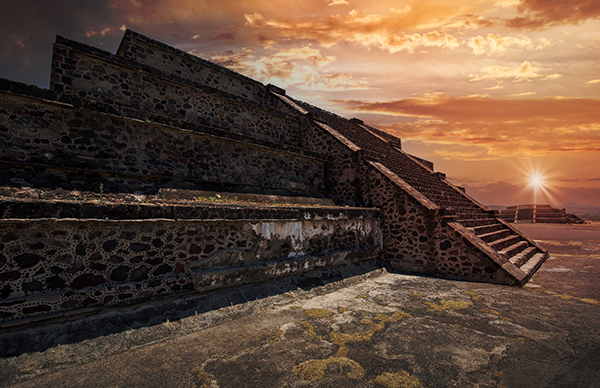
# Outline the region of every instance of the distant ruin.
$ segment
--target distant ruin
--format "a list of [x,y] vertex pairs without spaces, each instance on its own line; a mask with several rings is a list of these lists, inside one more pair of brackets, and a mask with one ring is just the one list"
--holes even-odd
[[291,275],[371,261],[397,271],[476,281],[518,285],[527,282],[548,256],[545,250],[434,171],[432,163],[403,152],[400,140],[357,119],[349,120],[287,96],[285,90],[259,82],[128,30],[115,55],[59,36],[54,45],[50,89],[42,89],[0,78],[0,326],[5,328],[58,317],[67,317],[111,306],[270,280]]
[[554,208],[549,205],[527,204],[529,205],[522,205],[510,206],[505,210],[499,210],[499,217],[508,222],[515,223],[557,223],[561,224],[572,223],[578,224],[586,222],[581,218],[574,214],[567,213],[565,208]]

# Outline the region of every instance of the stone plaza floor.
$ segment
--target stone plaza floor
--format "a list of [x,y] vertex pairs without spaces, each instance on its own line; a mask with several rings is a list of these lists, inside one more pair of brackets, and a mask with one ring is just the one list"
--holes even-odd
[[49,349],[0,359],[0,387],[346,387],[600,387],[600,224],[564,225],[516,224],[518,228],[550,251],[551,257],[524,288],[398,274],[379,269],[319,286],[298,287],[252,300],[238,301],[229,294],[215,294],[214,298],[232,298],[230,303],[220,303],[218,308],[181,317],[154,317],[153,324],[139,323],[111,330],[80,340],[59,341]]

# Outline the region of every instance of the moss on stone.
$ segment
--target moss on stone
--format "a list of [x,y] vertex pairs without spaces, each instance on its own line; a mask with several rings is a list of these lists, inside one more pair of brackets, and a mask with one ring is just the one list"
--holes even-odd
[[209,374],[201,368],[200,367],[196,367],[191,371],[197,374],[197,377],[202,385],[199,386],[202,388],[209,388],[211,385],[211,379]]
[[297,321],[296,324],[297,324],[304,327],[308,330],[308,335],[313,337],[321,339],[325,339],[325,337],[324,336],[320,336],[315,332],[314,328],[309,322],[303,321]]
[[568,300],[576,298],[574,297],[569,295],[565,295],[558,294],[554,295],[554,296],[559,298],[563,300]]
[[280,340],[283,333],[283,331],[279,329],[275,331],[274,338],[269,341],[268,344],[272,344],[279,341]]
[[393,373],[385,372],[375,378],[373,382],[384,386],[388,388],[420,388],[424,387],[420,380],[412,375],[405,371],[402,371],[398,373]]
[[594,299],[586,298],[581,298],[580,300],[586,303],[592,304],[598,306],[600,306],[600,301]]
[[392,314],[392,322],[396,322],[401,319],[411,317],[411,315],[399,309],[400,310]]
[[470,290],[460,293],[463,295],[469,296],[472,297],[477,297],[481,294],[480,293],[475,291]]
[[[297,324],[307,329],[307,335],[324,340],[328,340],[339,347],[335,356],[322,360],[310,360],[295,367],[293,373],[305,380],[317,381],[323,378],[327,364],[336,363],[330,360],[345,360],[343,365],[349,365],[348,362],[356,364],[356,366],[351,365],[353,369],[353,373],[357,373],[362,370],[362,377],[353,377],[347,374],[351,378],[362,378],[364,371],[357,363],[347,358],[349,351],[347,344],[357,342],[370,341],[374,334],[384,329],[387,322],[396,322],[399,320],[410,316],[398,307],[394,306],[398,310],[390,316],[381,313],[375,314],[373,318],[369,319],[361,319],[360,323],[371,327],[369,331],[361,333],[343,333],[333,330],[328,335],[321,336],[316,333],[313,326],[308,321],[296,321]],[[314,318],[328,317],[334,314],[330,311],[321,309],[312,309],[305,311],[309,317]],[[340,313],[348,309],[346,308],[339,308]],[[339,365],[341,369],[342,364]]]
[[490,309],[481,309],[480,311],[484,313],[494,314],[495,315],[499,316],[502,314],[496,310]]
[[468,301],[443,300],[442,300],[440,300],[439,304],[432,302],[424,302],[431,307],[427,311],[436,311],[455,310],[467,308],[473,305],[473,303]]
[[[294,375],[304,380],[308,380],[314,382],[322,380],[325,376],[328,364],[335,364],[339,366],[340,373],[343,373],[348,377],[355,379],[362,379],[365,375],[365,370],[356,362],[346,357],[329,357],[329,358],[318,360],[315,359],[306,361],[294,367],[292,371]],[[343,371],[343,366],[351,366],[352,372],[345,373]]]

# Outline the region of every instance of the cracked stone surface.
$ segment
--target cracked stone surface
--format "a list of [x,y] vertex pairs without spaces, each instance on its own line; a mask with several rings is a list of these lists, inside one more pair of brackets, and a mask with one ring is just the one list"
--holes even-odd
[[53,386],[72,387],[103,386],[126,387],[343,387],[593,387],[600,381],[600,292],[596,280],[600,271],[600,226],[531,225],[517,225],[551,251],[552,257],[524,288],[414,276],[378,270],[321,286],[300,288],[174,320],[163,319],[162,323],[121,328],[113,333],[55,346],[45,351],[0,359],[0,386],[29,387]]

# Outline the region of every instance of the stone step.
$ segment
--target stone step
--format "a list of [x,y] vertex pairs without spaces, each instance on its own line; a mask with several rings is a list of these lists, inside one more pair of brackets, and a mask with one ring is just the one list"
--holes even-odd
[[[529,244],[525,241],[518,241],[518,242],[508,246],[498,251],[499,254],[505,257],[512,257],[516,255],[527,248]],[[519,236],[510,236],[513,237],[519,238]]]
[[[466,215],[462,213],[451,212],[455,215],[458,220],[471,220],[471,224],[474,224],[474,226],[487,225],[488,225],[487,220],[489,216],[484,214],[470,214]],[[478,224],[477,221],[481,221]]]
[[472,228],[481,226],[485,226],[495,224],[499,223],[498,222],[495,218],[484,218],[470,219],[458,217],[458,222],[464,226],[468,228]]
[[524,273],[528,275],[535,272],[543,263],[546,257],[546,253],[537,253],[532,257],[520,268]]
[[498,251],[502,250],[515,244],[521,241],[521,237],[517,235],[510,235],[510,236],[497,240],[489,244],[492,248]]
[[504,225],[500,223],[496,223],[494,224],[478,226],[470,228],[475,234],[479,236],[484,234],[493,232],[505,229]]
[[[462,205],[457,206],[456,204],[450,204],[450,205],[446,207],[453,208],[455,209],[457,214],[463,214],[465,215],[465,219],[474,218],[481,218],[481,216],[486,216],[483,218],[489,218],[489,214],[478,207]],[[467,218],[467,216],[472,214],[475,217],[471,217]]]
[[501,229],[503,230],[499,230],[492,232],[479,235],[479,238],[489,244],[493,242],[498,241],[507,237],[511,235],[511,231],[508,229]]
[[525,263],[533,256],[536,254],[537,248],[535,247],[529,247],[527,248],[521,252],[509,258],[509,261],[514,264],[518,267],[520,267]]

